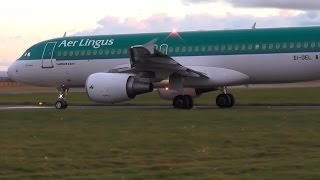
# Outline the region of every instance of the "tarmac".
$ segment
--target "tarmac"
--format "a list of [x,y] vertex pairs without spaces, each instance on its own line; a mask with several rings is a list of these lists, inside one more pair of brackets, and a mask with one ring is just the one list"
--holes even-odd
[[[268,106],[270,105],[249,106],[244,105],[242,106],[235,106],[230,109],[237,110],[320,110],[320,106],[318,105],[301,105],[293,106],[295,105],[290,106],[286,105],[276,105]],[[153,110],[174,109],[172,106],[143,106],[139,105],[135,106],[127,106],[119,105],[117,106],[69,106],[67,110],[82,110],[89,109],[110,110],[131,110],[140,109]],[[0,111],[9,110],[19,110],[48,109],[55,109],[55,107],[53,106],[25,106],[1,105],[0,107]],[[203,106],[199,105],[201,106],[194,106],[193,110],[194,109],[201,110],[209,109],[216,110],[225,110],[215,106]]]

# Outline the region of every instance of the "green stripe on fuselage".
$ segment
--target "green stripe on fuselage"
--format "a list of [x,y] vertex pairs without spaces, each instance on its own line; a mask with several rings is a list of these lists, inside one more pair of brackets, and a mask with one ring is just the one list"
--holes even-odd
[[[285,28],[263,29],[208,31],[187,32],[173,33],[159,33],[139,34],[117,35],[91,36],[67,37],[53,39],[41,42],[29,48],[19,60],[37,60],[42,59],[45,47],[50,42],[57,42],[53,54],[53,59],[62,60],[114,59],[119,58],[129,58],[128,50],[131,46],[142,45],[156,38],[159,40],[156,43],[158,49],[173,57],[180,56],[195,56],[218,55],[256,54],[296,53],[299,52],[319,52],[320,48],[320,27],[304,27],[302,28]],[[50,53],[50,50],[46,52]]]

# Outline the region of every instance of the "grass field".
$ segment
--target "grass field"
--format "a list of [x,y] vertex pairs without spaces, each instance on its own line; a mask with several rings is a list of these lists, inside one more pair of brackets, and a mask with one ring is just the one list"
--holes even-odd
[[[171,109],[163,110],[73,110],[59,111],[52,109],[43,109],[39,110],[30,110],[0,111],[0,179],[154,179],[291,179],[320,179],[320,111],[316,110],[230,109],[231,110],[213,109],[206,110],[196,109],[188,111]],[[255,104],[260,105],[271,104],[319,104],[320,98],[318,94],[319,88],[302,89],[248,89],[234,90],[239,105]],[[0,101],[4,103],[17,104],[19,100],[25,104],[32,104],[40,100],[55,102],[55,93],[31,95],[0,95]],[[154,93],[126,103],[131,105],[140,104],[170,104],[170,102],[159,100]],[[98,105],[88,101],[82,93],[75,93],[70,95],[69,102],[74,105],[85,104]],[[201,104],[211,104],[216,93],[212,93],[199,99],[196,103]]]

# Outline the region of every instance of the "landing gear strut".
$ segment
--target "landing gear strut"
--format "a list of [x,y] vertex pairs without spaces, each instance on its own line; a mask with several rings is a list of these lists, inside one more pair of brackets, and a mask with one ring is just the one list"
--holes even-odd
[[222,87],[224,88],[222,89],[223,93],[217,96],[216,101],[217,106],[221,108],[229,108],[233,107],[235,103],[235,99],[233,95],[232,94],[228,94],[227,92],[227,88],[226,87]]
[[58,100],[56,101],[55,105],[56,109],[65,109],[69,106],[68,105],[66,101],[66,97],[68,93],[69,89],[70,88],[64,86],[64,85],[62,86],[61,86],[57,88],[59,92]]
[[193,107],[193,98],[189,95],[179,95],[174,98],[173,103],[174,108],[179,109],[192,109]]

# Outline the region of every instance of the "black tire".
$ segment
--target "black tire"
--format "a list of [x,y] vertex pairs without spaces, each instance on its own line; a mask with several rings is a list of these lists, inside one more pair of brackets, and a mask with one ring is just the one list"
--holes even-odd
[[57,100],[59,101],[56,101],[55,106],[56,109],[66,109],[68,105],[65,101],[61,100]]
[[194,105],[194,103],[193,99],[190,95],[186,95],[184,96],[185,102],[184,109],[192,109]]
[[235,99],[233,95],[231,94],[227,94],[228,97],[229,95],[230,103],[228,106],[229,107],[233,107],[235,103]]
[[225,108],[228,107],[229,103],[230,105],[231,100],[229,96],[225,94],[221,94],[217,96],[216,101],[216,105],[221,108]]
[[183,95],[179,95],[175,97],[173,101],[173,104],[174,108],[181,109],[183,109],[185,103],[185,99]]
[[193,98],[191,96],[187,95],[179,95],[174,98],[173,103],[174,108],[181,109],[189,109],[193,108]]
[[68,104],[65,100],[64,103],[63,109],[67,109],[68,105]]

